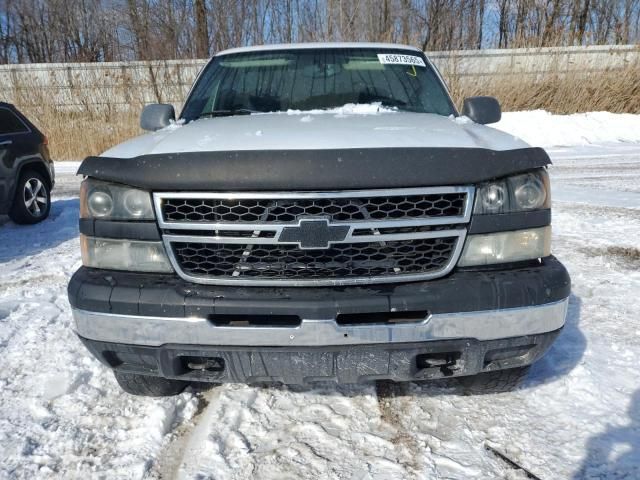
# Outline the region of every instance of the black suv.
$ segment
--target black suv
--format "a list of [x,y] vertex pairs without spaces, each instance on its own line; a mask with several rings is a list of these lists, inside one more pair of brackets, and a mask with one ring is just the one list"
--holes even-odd
[[0,215],[8,214],[15,223],[22,224],[34,224],[48,217],[51,205],[50,193],[53,187],[55,178],[53,163],[50,157],[46,137],[22,114],[11,104],[0,102]]

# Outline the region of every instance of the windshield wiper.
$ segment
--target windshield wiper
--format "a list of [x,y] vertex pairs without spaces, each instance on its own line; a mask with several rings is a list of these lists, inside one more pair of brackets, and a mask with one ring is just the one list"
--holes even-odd
[[226,116],[245,115],[249,115],[253,113],[257,113],[256,111],[242,108],[243,109],[233,109],[215,110],[207,112],[203,112],[195,118],[198,119],[206,117],[221,117]]

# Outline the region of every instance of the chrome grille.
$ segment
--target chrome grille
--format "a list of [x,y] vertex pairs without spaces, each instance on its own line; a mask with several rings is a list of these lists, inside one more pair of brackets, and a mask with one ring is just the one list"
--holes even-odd
[[175,256],[183,271],[189,275],[196,276],[232,277],[245,278],[328,279],[361,277],[385,275],[392,276],[403,273],[425,273],[442,270],[451,257],[457,241],[457,237],[448,237],[388,242],[337,244],[327,249],[305,250],[293,245],[254,245],[191,243],[176,242],[172,244]]
[[463,245],[473,201],[473,187],[432,187],[422,188],[326,192],[154,193],[154,203],[165,246],[176,272],[185,279],[197,283],[277,286],[344,285],[420,280],[438,277],[447,274],[456,263]]
[[333,221],[354,221],[371,219],[380,220],[412,218],[423,218],[449,216],[459,216],[463,214],[466,194],[461,192],[373,197],[337,198],[287,198],[253,199],[197,198],[167,198],[162,205],[162,213],[165,221],[174,222],[240,222],[248,223],[267,222],[278,222],[282,223],[295,222],[304,217],[311,216],[328,218]]

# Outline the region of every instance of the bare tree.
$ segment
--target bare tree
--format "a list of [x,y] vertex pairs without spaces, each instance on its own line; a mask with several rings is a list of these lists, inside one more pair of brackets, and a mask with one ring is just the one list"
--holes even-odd
[[547,46],[551,45],[551,41],[555,34],[556,22],[560,16],[562,5],[561,0],[549,0],[550,8],[549,7],[550,12],[547,17],[547,19],[541,41],[541,46]]
[[509,26],[508,28],[509,16],[510,4],[509,0],[499,0],[499,23],[498,27],[499,31],[498,47],[500,48],[504,47],[505,49],[508,45]]
[[127,0],[129,27],[133,38],[135,57],[141,60],[146,60],[151,57],[149,43],[150,38],[149,19],[149,14],[150,6],[147,0]]
[[30,62],[140,60],[204,57],[225,48],[253,44],[305,41],[371,41],[400,42],[419,46],[427,50],[468,49],[488,47],[550,46],[555,45],[635,43],[640,42],[640,0],[468,0],[0,0],[0,62]]
[[196,55],[200,58],[204,58],[209,56],[209,36],[207,16],[207,6],[205,0],[195,0],[196,39]]

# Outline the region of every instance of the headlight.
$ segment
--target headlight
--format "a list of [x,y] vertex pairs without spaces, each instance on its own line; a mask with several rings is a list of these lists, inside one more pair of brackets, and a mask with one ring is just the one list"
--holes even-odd
[[468,236],[458,265],[462,267],[487,265],[514,262],[542,258],[550,255],[551,226],[539,228],[481,235],[472,235]]
[[113,210],[113,199],[109,191],[103,191],[95,188],[89,195],[87,199],[87,204],[88,210],[91,216],[101,218],[110,216]]
[[508,213],[546,208],[550,207],[550,191],[548,173],[543,169],[528,173],[509,177],[505,179],[487,183],[479,186],[477,190],[474,210],[474,214],[493,214]]
[[155,219],[150,193],[143,190],[91,179],[86,179],[82,182],[80,196],[80,217],[110,220],[151,220]]
[[173,271],[161,242],[154,242],[88,237],[81,234],[81,248],[83,265],[88,267],[105,269],[162,273]]
[[506,182],[494,182],[496,183],[489,184],[479,189],[476,204],[484,213],[498,213],[502,211],[508,201],[508,192]]
[[509,179],[513,194],[515,210],[530,210],[542,208],[547,204],[548,178],[545,171],[541,171],[538,173],[532,173],[516,176]]

